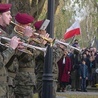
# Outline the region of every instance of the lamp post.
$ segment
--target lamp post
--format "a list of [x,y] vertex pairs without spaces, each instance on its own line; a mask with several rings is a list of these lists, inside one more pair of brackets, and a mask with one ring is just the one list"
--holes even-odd
[[[43,81],[42,96],[42,98],[53,98],[53,81],[52,66],[52,61],[53,57],[52,59],[53,50],[51,46],[49,45],[47,49],[47,53],[46,53],[44,66]],[[47,28],[47,32],[48,32],[51,38],[53,38],[54,28],[54,10],[55,4],[54,6],[55,2],[54,1],[56,0],[48,0],[48,8],[47,19],[51,20],[50,21],[50,22]]]

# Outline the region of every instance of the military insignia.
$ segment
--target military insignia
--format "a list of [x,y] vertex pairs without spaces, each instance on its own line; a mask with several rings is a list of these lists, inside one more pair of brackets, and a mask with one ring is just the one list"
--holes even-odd
[[0,32],[0,36],[2,34],[1,30]]

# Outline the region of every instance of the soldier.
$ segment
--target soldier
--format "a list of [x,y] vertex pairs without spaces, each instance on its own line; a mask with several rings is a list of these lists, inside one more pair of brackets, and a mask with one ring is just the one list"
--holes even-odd
[[[43,74],[44,60],[44,53],[40,53],[35,59],[35,67],[36,81],[36,87],[38,94],[38,98],[42,98],[42,80]],[[57,46],[55,46],[53,50],[53,81],[54,79],[53,86],[53,98],[56,98],[56,87],[55,89],[56,85],[57,78],[58,74],[57,76],[58,73],[58,71],[57,62],[56,64],[58,55],[60,57],[59,53],[61,52],[59,51],[58,50]],[[35,22],[34,26],[35,26],[36,31],[40,34],[48,38],[49,37],[49,33],[48,35],[45,30],[40,30],[40,28],[43,22],[43,20]],[[46,43],[48,42],[44,41],[44,45],[48,44]]]
[[[15,53],[6,65],[8,71],[8,86],[9,86],[9,96],[10,96],[10,98],[15,98],[14,88],[15,89],[15,82],[14,82],[15,81],[15,77],[17,72],[18,72],[18,68],[19,68],[19,63],[17,58],[18,54],[21,54],[22,52],[19,53],[19,51],[17,50],[15,51]],[[18,32],[15,33],[14,31],[12,33],[10,33],[10,37],[12,37],[17,34],[16,33],[18,33]],[[18,34],[17,36],[19,36],[21,38],[25,37],[26,38],[25,36],[26,36],[26,35],[25,36],[19,36]],[[28,19],[27,22],[32,20],[32,19]],[[24,14],[25,17],[27,16],[27,14]],[[29,32],[27,36],[29,36]],[[21,21],[23,21],[24,22],[23,19]],[[19,16],[17,15],[18,18]],[[19,13],[18,13],[19,14]],[[32,17],[31,17],[32,18]],[[28,27],[29,28],[29,27]],[[31,29],[31,28],[30,28]],[[15,29],[14,29],[15,30]],[[22,31],[21,32],[22,32]],[[26,33],[25,34],[26,34]],[[31,34],[31,33],[30,33]],[[22,47],[22,46],[21,47]]]
[[[36,52],[32,51],[31,50],[32,54],[32,55],[26,53],[22,53],[22,52],[17,55],[19,66],[19,70],[16,74],[15,81],[15,98],[33,98],[33,88],[35,84],[35,80],[33,79],[35,79],[34,75],[35,77],[34,70],[34,56]],[[17,13],[15,17],[15,21],[16,21],[18,25],[15,26],[13,34],[18,34],[16,35],[22,38],[20,39],[24,42],[27,42],[27,39],[32,36],[33,32],[31,26],[31,24],[34,20],[35,19],[31,16],[25,13]]]
[[53,92],[54,98],[56,98],[56,91],[58,87],[59,83],[58,85],[58,75],[59,71],[58,73],[58,67],[57,62],[61,57],[63,53],[63,49],[66,48],[64,46],[59,44],[55,44],[55,46],[53,46],[53,82],[54,94]]
[[[8,90],[7,77],[6,65],[7,63],[11,58],[14,54],[15,53],[15,49],[16,49],[19,43],[19,38],[18,38],[15,36],[14,36],[9,43],[9,46],[10,47],[6,48],[0,44],[0,98],[9,98],[8,94]],[[9,25],[11,20],[12,19],[10,10],[11,6],[11,4],[0,4],[0,40],[1,42],[1,37],[8,37],[9,35],[7,32],[6,27],[7,29],[7,25]]]
[[[44,54],[42,51],[35,59],[35,67],[36,81],[36,87],[38,94],[38,98],[42,98],[42,79],[43,73],[44,59]],[[38,21],[34,23],[34,26],[36,30],[36,32],[44,36],[45,36],[46,32],[45,30],[40,30],[40,28],[43,22],[43,20],[39,21]],[[44,39],[39,39],[42,40]],[[46,45],[46,42],[45,43]]]

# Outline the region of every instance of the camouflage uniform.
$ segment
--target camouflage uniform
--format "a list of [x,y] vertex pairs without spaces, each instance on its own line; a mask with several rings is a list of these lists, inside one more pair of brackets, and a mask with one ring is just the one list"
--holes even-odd
[[[15,86],[15,82],[14,84],[16,74],[18,71],[18,64],[19,66],[18,61],[15,54],[14,54],[7,64],[8,66],[7,68],[8,72],[8,82],[9,90],[9,94],[10,98],[15,98],[14,90]],[[9,65],[10,65],[11,66],[9,66]]]
[[[15,52],[12,48],[8,47],[10,48],[5,48],[5,47],[0,45],[0,98],[9,98],[8,95],[8,88],[7,77],[8,75],[6,69],[6,65],[7,63],[11,58],[14,54]],[[4,37],[2,36],[7,37],[10,35],[4,31],[0,28],[0,39],[1,41],[1,37]]]
[[54,93],[53,98],[56,98],[56,92],[57,88],[58,84],[57,86],[58,78],[58,67],[57,62],[61,57],[63,53],[62,49],[56,46],[57,47],[53,47],[53,81],[54,79],[53,86],[54,91],[53,95]]
[[41,97],[42,91],[42,82],[43,72],[44,58],[44,53],[43,52],[39,54],[35,59],[35,67],[36,81],[36,87],[38,94],[39,98],[43,98]]
[[[11,98],[15,98],[14,91],[14,87],[15,87],[14,83],[14,79],[17,71],[18,71],[18,64],[19,66],[18,61],[16,57],[17,52],[15,50],[15,53],[8,62],[7,61],[6,67],[8,74],[7,80],[8,84],[8,93],[10,97]],[[9,38],[13,37],[15,35],[11,36],[12,35],[12,31],[13,27],[12,25],[9,25],[6,30],[9,35]]]
[[[36,57],[35,62],[35,66],[36,80],[36,86],[39,98],[42,98],[42,82],[43,74],[44,60],[44,53],[41,53]],[[56,98],[56,85],[58,74],[58,67],[56,61],[57,63],[57,58],[58,60],[60,56],[61,58],[60,54],[62,50],[57,48],[58,47],[54,47],[53,50],[53,72],[52,70],[53,74],[53,98]]]
[[[33,51],[31,51],[33,55],[28,54],[20,52],[19,51],[17,57],[19,66],[18,71],[16,74],[15,81],[15,98],[33,98],[33,91],[35,83],[35,79],[34,68],[35,64],[34,57],[36,53],[36,52],[32,50]],[[25,41],[23,37],[24,36],[21,36],[17,34],[13,31],[13,32],[11,36],[17,35],[17,36],[21,38],[24,43]]]
[[33,61],[34,57],[32,56],[31,56],[28,54],[23,53],[23,54],[18,57],[19,65],[19,72],[17,72],[15,79],[15,84],[16,88],[15,86],[15,92],[16,98],[33,98],[33,88],[35,83],[34,78],[35,80],[34,69],[34,65],[36,64],[32,64],[35,62]]
[[[15,50],[15,53],[8,62],[7,61],[6,68],[8,73],[6,74],[8,74],[7,78],[8,86],[8,93],[10,97],[11,98],[15,98],[14,91],[14,87],[15,87],[14,83],[14,79],[17,71],[18,71],[18,64],[19,66],[18,61],[16,57],[16,53],[17,54]],[[14,26],[10,25],[8,26],[7,26],[6,30],[8,34],[7,37],[9,36],[9,38],[13,37],[15,34],[12,36],[10,35],[12,35],[12,31],[13,27]]]

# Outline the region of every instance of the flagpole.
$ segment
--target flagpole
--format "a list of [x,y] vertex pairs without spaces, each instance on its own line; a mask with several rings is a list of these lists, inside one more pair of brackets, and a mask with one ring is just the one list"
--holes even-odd
[[84,47],[83,41],[83,37],[81,33],[81,38],[82,42],[81,40],[82,47]]
[[73,37],[69,43],[69,45],[72,44],[75,38],[75,36],[73,36]]
[[[82,32],[80,35],[81,37],[81,41],[82,39],[81,44],[82,49],[84,46],[83,41],[83,37]],[[81,32],[81,28],[80,31]]]

